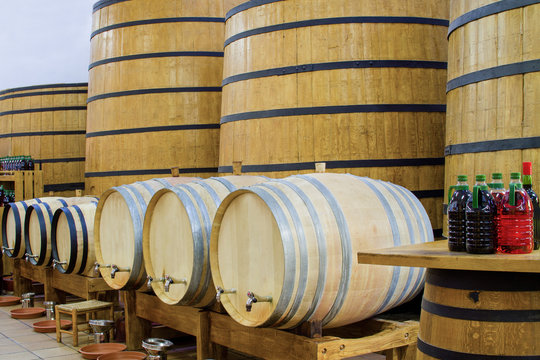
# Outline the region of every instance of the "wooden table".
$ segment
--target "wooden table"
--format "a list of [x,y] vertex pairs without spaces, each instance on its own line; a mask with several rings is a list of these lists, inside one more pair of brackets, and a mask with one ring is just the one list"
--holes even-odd
[[496,254],[480,255],[452,252],[448,251],[447,241],[438,241],[432,243],[411,245],[393,248],[362,251],[358,253],[358,262],[364,264],[407,266],[428,268],[424,293],[418,340],[418,359],[526,359],[540,359],[540,250],[530,254],[510,255]]

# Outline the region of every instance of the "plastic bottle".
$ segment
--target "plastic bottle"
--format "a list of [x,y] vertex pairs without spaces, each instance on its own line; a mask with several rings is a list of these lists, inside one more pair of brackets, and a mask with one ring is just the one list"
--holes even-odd
[[496,206],[493,198],[489,192],[485,175],[476,175],[476,183],[473,189],[472,195],[468,200],[466,208],[466,250],[468,253],[487,254],[495,252],[496,236],[496,225],[495,221],[496,211]]
[[34,170],[34,162],[31,156],[28,156],[28,165],[27,163],[28,170]]
[[532,188],[532,162],[523,162],[523,187],[531,199],[533,206],[533,213],[534,211],[533,220],[533,227],[534,237],[533,235],[534,243],[534,250],[538,250],[540,247],[540,201],[538,196]]
[[[495,227],[498,235],[500,222],[499,221],[499,214],[502,207],[504,196],[506,191],[502,178],[502,173],[492,173],[492,182],[488,185],[490,189],[490,193],[493,197],[497,210],[497,214],[495,218]],[[497,242],[493,245],[497,248]]]
[[468,179],[466,175],[458,175],[457,185],[450,186],[448,194],[448,246],[450,251],[466,251],[465,241],[466,237],[466,232],[465,213],[467,201],[471,195],[467,181]]
[[497,251],[502,253],[513,254],[521,254],[530,253],[533,249],[534,244],[533,237],[533,205],[531,200],[527,193],[523,188],[520,179],[522,174],[518,173],[511,173],[511,180],[509,185],[509,189],[505,194],[501,210],[498,216],[499,220],[499,224],[497,242],[498,244]]

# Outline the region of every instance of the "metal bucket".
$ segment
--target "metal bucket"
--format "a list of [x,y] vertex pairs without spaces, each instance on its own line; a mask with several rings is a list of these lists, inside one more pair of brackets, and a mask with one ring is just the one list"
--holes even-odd
[[22,304],[22,308],[33,308],[34,306],[34,301],[35,293],[24,293],[23,295],[22,293],[22,298],[21,302]]
[[43,304],[46,310],[46,319],[49,320],[55,320],[55,307],[56,303],[52,301],[45,301]]
[[142,347],[147,351],[149,355],[146,359],[149,360],[167,360],[167,351],[173,344],[171,341],[163,339],[155,338],[149,338],[142,341]]
[[89,324],[93,331],[95,343],[106,343],[110,342],[110,330],[114,328],[115,323],[111,320],[89,320]]

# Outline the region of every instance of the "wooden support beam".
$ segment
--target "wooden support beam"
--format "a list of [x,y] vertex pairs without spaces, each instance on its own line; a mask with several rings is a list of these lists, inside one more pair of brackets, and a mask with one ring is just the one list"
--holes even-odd
[[125,317],[126,339],[126,344],[129,350],[136,350],[142,348],[142,341],[150,336],[151,328],[151,321],[142,318],[137,315],[137,293],[133,290],[128,291],[120,291],[121,297],[125,307]]

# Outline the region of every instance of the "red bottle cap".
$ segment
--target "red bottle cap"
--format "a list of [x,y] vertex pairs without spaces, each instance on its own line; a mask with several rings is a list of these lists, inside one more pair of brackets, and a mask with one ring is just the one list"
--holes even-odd
[[523,162],[523,172],[522,170],[523,175],[532,175],[532,163],[530,162]]

